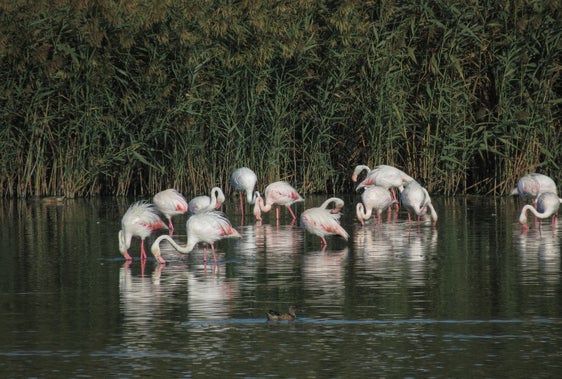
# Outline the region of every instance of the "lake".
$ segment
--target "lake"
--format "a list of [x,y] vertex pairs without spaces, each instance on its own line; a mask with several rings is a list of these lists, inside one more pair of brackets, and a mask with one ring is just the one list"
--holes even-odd
[[[35,200],[0,200],[0,249],[2,260],[0,267],[0,374],[2,378],[199,377],[288,378],[419,377],[559,377],[562,373],[562,278],[560,264],[560,223],[532,223],[526,233],[517,222],[522,200],[514,197],[434,197],[433,202],[440,218],[436,226],[410,224],[404,211],[390,217],[384,212],[382,226],[368,222],[363,228],[355,217],[355,205],[361,197],[354,195],[340,195],[346,202],[341,223],[351,236],[347,242],[338,236],[328,237],[328,247],[321,250],[319,238],[292,224],[287,209],[281,209],[281,219],[276,223],[275,212],[266,213],[263,222],[257,224],[248,206],[243,219],[233,195],[222,208],[243,237],[216,242],[218,264],[204,263],[201,246],[186,256],[175,252],[166,242],[161,247],[168,264],[159,266],[151,256],[146,263],[139,260],[139,240],[135,238],[129,251],[135,260],[127,264],[118,251],[117,235],[122,215],[134,199],[116,198],[68,199],[61,205],[47,205]],[[298,305],[297,321],[266,322],[265,312],[270,309],[286,312],[290,304]],[[309,196],[294,207],[298,216],[304,209],[321,204],[326,197]],[[175,218],[175,240],[185,244],[185,216]],[[162,231],[146,239],[149,243]]]

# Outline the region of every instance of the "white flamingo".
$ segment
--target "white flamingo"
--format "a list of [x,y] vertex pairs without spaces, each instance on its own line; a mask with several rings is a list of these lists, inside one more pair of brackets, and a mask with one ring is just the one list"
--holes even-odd
[[386,189],[380,186],[369,186],[371,187],[366,187],[362,195],[362,202],[357,203],[356,208],[356,215],[358,219],[362,224],[371,217],[373,210],[375,211],[375,219],[378,219],[378,223],[382,223],[382,219],[381,214],[383,210],[390,208],[392,204],[396,203],[396,200],[393,200],[390,192]]
[[522,225],[525,230],[528,230],[529,228],[527,224],[527,210],[534,214],[536,218],[544,219],[552,216],[552,224],[553,228],[556,217],[556,215],[562,202],[562,198],[561,200],[556,193],[552,192],[544,192],[539,195],[536,202],[536,210],[534,206],[527,204],[523,206],[519,219],[519,221]]
[[121,229],[118,234],[119,250],[126,260],[133,260],[128,253],[131,243],[132,237],[137,236],[141,238],[141,259],[146,259],[146,254],[144,246],[144,240],[155,230],[162,228],[166,228],[166,226],[159,216],[156,210],[152,204],[143,201],[139,201],[131,205],[123,216],[121,222]]
[[[406,183],[413,181],[415,180],[403,171],[395,167],[387,165],[381,165],[377,166],[371,170],[368,170],[369,166],[359,165],[355,168],[352,180],[356,181],[358,174],[367,169],[368,173],[364,180],[357,185],[356,190],[366,187],[374,185],[380,186],[391,191],[392,197],[393,200],[397,200],[396,192],[396,188],[401,191]],[[397,210],[399,207],[398,202],[396,202]]]
[[153,202],[156,207],[168,220],[169,235],[173,235],[174,227],[172,221],[172,217],[178,215],[186,213],[188,209],[188,204],[185,198],[175,189],[171,188],[162,191],[155,194],[153,198]]
[[217,210],[221,207],[225,200],[224,193],[220,187],[213,187],[210,192],[210,196],[203,195],[195,197],[191,199],[188,205],[188,212],[191,214],[196,214],[206,212],[213,210]]
[[[321,246],[325,247],[327,243],[325,236],[330,235],[339,235],[346,240],[350,237],[348,234],[340,224],[339,220],[341,216],[340,210],[344,207],[344,201],[341,199],[336,197],[332,197],[323,202],[321,206],[307,209],[301,215],[301,224],[307,231],[320,237],[321,239]],[[328,210],[328,206],[332,203],[334,204],[334,208]]]
[[240,206],[241,211],[243,216],[244,214],[243,192],[246,192],[246,197],[248,204],[254,204],[257,196],[257,192],[253,192],[257,182],[257,176],[254,171],[247,167],[242,167],[237,169],[232,173],[231,177],[230,182],[235,191],[239,192]]
[[524,200],[530,200],[535,201],[539,194],[545,192],[551,192],[557,194],[557,186],[553,179],[545,175],[537,173],[531,173],[523,176],[518,180],[516,188],[511,191],[510,195],[519,195]]
[[[260,195],[258,191],[257,196],[254,206],[254,214],[257,220],[261,222],[261,213],[269,212],[274,204],[286,206],[295,222],[297,218],[291,207],[292,203],[304,201],[304,200],[290,184],[284,181],[278,181],[268,185],[264,192],[265,201]],[[279,219],[279,208],[276,208],[276,218]]]
[[430,212],[430,216],[434,225],[436,224],[438,217],[436,212],[431,202],[431,199],[426,189],[415,181],[411,181],[405,185],[400,195],[401,199],[402,205],[408,212],[408,218],[411,224],[411,217],[410,213],[414,213],[418,218],[418,224],[420,223],[421,217],[426,215],[428,209]]
[[[221,212],[215,211],[211,211],[197,214],[195,214],[189,217],[186,223],[187,242],[185,247],[180,246],[169,235],[161,235],[155,240],[151,247],[151,252],[159,263],[164,264],[167,262],[162,258],[159,244],[163,240],[169,241],[174,248],[179,252],[185,254],[191,252],[198,243],[205,243],[210,245],[212,250],[215,264],[217,262],[214,242],[223,238],[236,237],[241,237],[240,233],[235,229],[227,218]],[[207,259],[206,254],[206,245],[204,248],[204,263]]]

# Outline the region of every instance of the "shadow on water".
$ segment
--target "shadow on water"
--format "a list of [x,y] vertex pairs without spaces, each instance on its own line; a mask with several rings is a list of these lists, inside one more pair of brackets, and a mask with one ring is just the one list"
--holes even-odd
[[[434,228],[430,223],[410,224],[404,212],[383,218],[383,224],[358,224],[352,210],[359,197],[347,195],[342,224],[351,236],[347,242],[338,236],[328,238],[328,246],[322,250],[319,238],[290,223],[286,215],[277,223],[270,214],[257,224],[248,213],[242,221],[236,208],[226,210],[243,238],[217,242],[218,265],[203,262],[202,246],[183,256],[164,243],[161,250],[169,263],[160,266],[152,259],[140,262],[138,239],[130,246],[134,261],[126,263],[117,250],[117,231],[128,202],[114,199],[66,200],[63,204],[47,205],[30,201],[1,201],[1,299],[0,330],[2,334],[0,372],[3,377],[103,377],[180,376],[237,377],[464,376],[468,369],[474,376],[501,377],[532,373],[533,377],[549,377],[562,370],[558,354],[562,345],[562,297],[560,261],[560,224],[535,224],[524,234],[516,221],[521,204],[514,198],[463,197],[434,199],[440,222]],[[264,314],[269,308],[285,312],[290,304],[298,305],[297,321],[267,322]],[[324,201],[321,197],[309,197],[297,207],[297,214]],[[185,236],[178,227],[176,240],[185,244]]]

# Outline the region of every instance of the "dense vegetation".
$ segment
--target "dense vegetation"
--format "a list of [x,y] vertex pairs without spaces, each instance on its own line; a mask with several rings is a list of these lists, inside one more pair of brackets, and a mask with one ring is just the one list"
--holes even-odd
[[366,1],[317,1],[139,0],[124,1],[2,0],[0,15],[0,107],[3,125],[0,130],[0,192],[5,196],[64,194],[68,196],[150,194],[171,186],[187,194],[200,193],[217,184],[227,188],[231,170],[246,164],[259,175],[260,187],[279,178],[290,181],[304,193],[351,191],[350,175],[355,164],[392,164],[405,170],[435,193],[506,193],[519,175],[536,170],[561,181],[560,166],[562,151],[561,99],[562,3],[556,0],[501,0],[489,3],[476,0]]

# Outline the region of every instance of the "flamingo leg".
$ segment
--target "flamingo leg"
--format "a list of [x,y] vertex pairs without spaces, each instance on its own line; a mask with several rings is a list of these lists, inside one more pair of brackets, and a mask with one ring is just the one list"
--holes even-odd
[[129,255],[127,251],[125,251],[123,255],[124,255],[125,259],[128,261],[132,261],[132,257]]
[[172,236],[173,236],[174,228],[171,217],[169,220],[168,228],[169,226],[169,235]]
[[141,260],[146,260],[147,258],[146,252],[144,246],[144,239],[141,239]]
[[214,243],[211,243],[211,248],[213,253],[214,261],[215,266],[217,263],[217,259],[215,250]]
[[292,216],[293,220],[296,220],[297,219],[295,214],[291,208],[292,207],[288,206],[287,207],[289,210]]
[[279,220],[280,216],[280,211],[279,207],[276,207],[276,219]]
[[204,261],[206,264],[207,258],[207,248],[205,244],[204,249]]
[[243,217],[244,217],[244,213],[245,209],[244,210],[243,196],[242,192],[240,192],[239,197],[240,208],[242,216]]
[[321,247],[323,247],[327,246],[327,242],[325,237],[321,237]]

